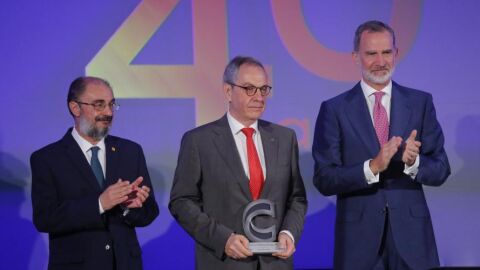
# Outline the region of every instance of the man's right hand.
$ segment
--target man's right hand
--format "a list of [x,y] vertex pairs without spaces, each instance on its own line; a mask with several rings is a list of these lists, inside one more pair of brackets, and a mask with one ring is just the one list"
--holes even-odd
[[225,248],[225,253],[230,257],[234,259],[243,259],[249,256],[252,256],[253,254],[248,248],[249,241],[248,240],[245,236],[237,234],[232,234],[228,239]]
[[381,172],[387,169],[388,166],[392,158],[396,153],[401,145],[402,141],[402,138],[397,136],[393,136],[389,141],[382,146],[379,152],[376,157],[372,160],[370,162],[370,168],[374,175],[376,175]]
[[122,181],[120,178],[116,183],[111,185],[101,194],[99,198],[102,208],[106,211],[111,209],[117,205],[124,202],[128,200],[128,196],[132,191],[132,187],[128,181]]

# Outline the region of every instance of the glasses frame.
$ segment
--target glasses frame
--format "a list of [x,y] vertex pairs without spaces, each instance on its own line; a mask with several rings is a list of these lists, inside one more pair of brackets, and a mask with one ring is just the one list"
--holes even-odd
[[[266,85],[261,86],[261,87],[257,87],[252,85],[248,86],[242,86],[229,82],[228,84],[244,89],[247,96],[253,96],[258,92],[256,91],[260,91],[261,96],[268,96],[270,93],[272,89],[272,86]],[[256,89],[252,92],[254,93],[249,94],[249,91],[253,91],[248,88],[252,88]],[[266,87],[267,90],[262,91],[262,87],[263,88]]]
[[108,103],[101,101],[100,101],[96,103],[89,103],[78,101],[76,100],[75,102],[82,105],[88,105],[92,106],[95,110],[95,111],[99,112],[104,111],[107,106],[113,111],[118,111],[120,107],[115,101]]

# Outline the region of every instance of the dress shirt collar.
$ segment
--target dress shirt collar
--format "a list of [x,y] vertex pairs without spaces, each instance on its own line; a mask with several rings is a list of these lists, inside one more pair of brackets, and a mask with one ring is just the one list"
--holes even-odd
[[[230,112],[227,112],[227,117],[230,128],[233,134],[236,135],[240,132],[242,131],[240,130],[246,127],[242,124],[231,115]],[[257,120],[250,126],[249,127],[254,129],[255,130],[254,134],[258,134],[258,120]]]
[[96,146],[98,146],[101,150],[105,152],[105,137],[103,138],[95,145],[92,144],[82,137],[80,135],[74,126],[71,134],[80,147],[83,153],[85,154],[89,151],[91,147]]
[[[360,83],[364,95],[367,100],[374,93],[379,91],[373,88],[369,85],[362,79]],[[392,89],[392,80],[390,80],[388,84],[382,89],[380,91],[385,93],[385,96],[391,97]]]

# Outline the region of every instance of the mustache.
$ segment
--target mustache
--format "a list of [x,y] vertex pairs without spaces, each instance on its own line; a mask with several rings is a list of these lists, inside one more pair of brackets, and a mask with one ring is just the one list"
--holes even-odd
[[95,117],[95,121],[103,121],[112,122],[113,118],[113,116],[110,116],[106,115],[104,116],[99,116]]
[[390,69],[388,67],[384,66],[382,67],[378,67],[373,69],[372,71],[389,71]]

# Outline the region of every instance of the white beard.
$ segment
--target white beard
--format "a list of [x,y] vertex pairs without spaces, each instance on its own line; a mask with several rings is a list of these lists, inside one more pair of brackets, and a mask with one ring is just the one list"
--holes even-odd
[[368,80],[366,81],[370,81],[376,84],[386,84],[391,78],[395,70],[394,66],[393,68],[390,69],[385,75],[379,76],[374,75],[374,74],[367,70],[362,70],[362,72],[363,76]]

